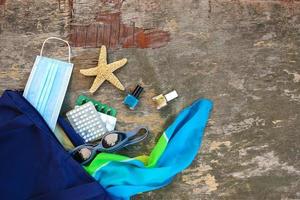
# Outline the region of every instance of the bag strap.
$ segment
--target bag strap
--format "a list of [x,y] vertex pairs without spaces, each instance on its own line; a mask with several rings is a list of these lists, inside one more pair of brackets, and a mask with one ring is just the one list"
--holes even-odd
[[57,37],[50,37],[48,38],[43,42],[42,47],[40,52],[40,56],[42,56],[44,47],[46,42],[49,40],[58,40],[63,42],[67,44],[68,46],[69,52],[69,56],[68,60],[70,64],[71,60],[71,48],[68,42],[68,41],[62,39]]

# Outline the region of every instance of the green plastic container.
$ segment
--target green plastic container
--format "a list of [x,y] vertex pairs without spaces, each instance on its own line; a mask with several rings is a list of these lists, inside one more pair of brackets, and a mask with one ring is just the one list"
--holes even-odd
[[115,108],[111,107],[106,104],[102,104],[102,103],[93,99],[83,95],[81,95],[77,98],[76,103],[76,105],[82,105],[88,102],[92,102],[94,105],[97,111],[111,116],[116,117],[117,114],[117,110]]

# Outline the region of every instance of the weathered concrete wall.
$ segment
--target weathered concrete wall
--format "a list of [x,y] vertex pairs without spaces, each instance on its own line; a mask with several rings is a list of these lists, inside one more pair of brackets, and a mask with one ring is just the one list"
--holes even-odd
[[[183,107],[200,97],[212,98],[215,105],[199,154],[190,168],[177,176],[172,184],[161,190],[139,195],[136,199],[300,199],[300,131],[300,89],[299,49],[300,45],[300,5],[298,1],[218,0],[126,0],[75,0],[71,1],[9,0],[0,3],[0,90],[23,88],[42,42],[46,37],[54,35],[70,39],[74,47],[72,61],[75,65],[73,76],[63,110],[69,110],[74,104],[75,98],[82,93],[86,94],[93,80],[79,75],[79,69],[93,67],[97,62],[100,44],[105,44],[111,47],[109,51],[109,62],[124,57],[128,58],[128,64],[116,73],[127,88],[135,87],[136,83],[143,83],[146,91],[143,96],[139,108],[133,112],[126,109],[121,102],[124,95],[108,84],[104,84],[93,97],[118,108],[119,129],[127,129],[139,124],[148,124],[153,134],[143,145],[134,146],[124,153],[134,155],[149,152],[162,131]],[[164,110],[156,111],[151,101],[151,97],[162,92],[167,92],[175,88],[181,96]],[[64,58],[67,50],[61,44],[46,48],[47,54]]]

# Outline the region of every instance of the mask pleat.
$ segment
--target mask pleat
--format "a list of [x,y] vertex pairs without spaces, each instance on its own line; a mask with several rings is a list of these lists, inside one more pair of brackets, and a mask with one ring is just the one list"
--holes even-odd
[[51,69],[52,67],[51,72],[49,76],[49,79],[47,83],[47,86],[44,91],[43,98],[41,101],[41,103],[40,112],[44,113],[45,109],[46,106],[51,94],[51,90],[54,83],[54,79],[58,68],[58,66],[56,62],[53,62],[51,67]]
[[[60,90],[56,91],[57,93],[54,95],[61,97],[62,95],[63,97],[66,92],[68,83],[69,83],[71,72],[72,74],[72,68],[69,63],[68,65],[64,65],[60,66],[58,74],[63,74],[63,76],[60,76],[60,79],[56,80],[54,84],[57,86],[60,86]],[[55,123],[56,123],[57,113],[61,112],[60,111],[60,107],[58,105],[62,104],[63,102],[63,98],[53,98],[52,105],[51,113],[51,117],[49,119],[50,122]],[[62,87],[63,86],[65,87]]]
[[41,95],[42,92],[50,72],[50,69],[47,63],[44,58],[38,56],[31,73],[23,94],[32,105],[37,109]]
[[40,66],[42,67],[46,67],[47,69],[47,75],[45,80],[41,86],[40,84],[40,88],[41,88],[38,93],[37,98],[38,96],[37,101],[36,108],[40,113],[41,106],[43,102],[43,100],[45,96],[45,91],[48,86],[49,80],[53,69],[52,68],[52,63],[48,63],[48,64],[47,68],[46,66]]

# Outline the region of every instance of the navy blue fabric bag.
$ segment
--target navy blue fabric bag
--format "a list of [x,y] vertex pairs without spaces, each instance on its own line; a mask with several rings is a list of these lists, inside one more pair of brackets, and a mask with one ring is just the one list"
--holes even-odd
[[[78,200],[94,199],[103,200],[107,200],[111,198],[102,187],[90,176],[84,170],[63,148],[47,125],[44,120],[30,103],[23,97],[21,92],[5,91],[0,99],[0,194],[0,198],[4,200],[8,199],[13,200],[31,199],[36,200],[63,200],[67,199]],[[62,123],[61,119],[58,123]]]

